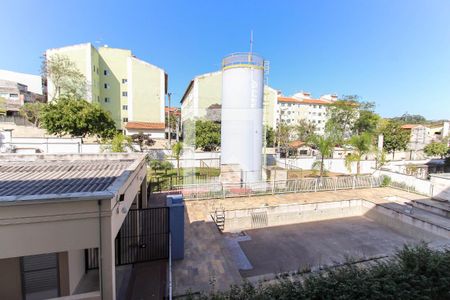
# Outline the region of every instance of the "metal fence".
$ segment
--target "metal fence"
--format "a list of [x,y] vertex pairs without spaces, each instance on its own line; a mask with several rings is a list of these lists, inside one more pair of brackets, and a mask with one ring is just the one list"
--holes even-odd
[[382,182],[382,177],[370,176],[350,176],[332,177],[312,178],[278,181],[270,181],[251,183],[220,183],[220,182],[209,184],[191,184],[175,186],[173,190],[183,194],[185,200],[195,200],[221,198],[244,197],[273,194],[295,193],[342,190],[380,187]]

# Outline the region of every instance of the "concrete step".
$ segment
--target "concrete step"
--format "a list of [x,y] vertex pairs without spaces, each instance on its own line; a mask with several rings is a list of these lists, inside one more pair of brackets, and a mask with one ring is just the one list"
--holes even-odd
[[430,199],[421,199],[419,200],[415,200],[411,201],[411,203],[414,207],[422,209],[437,215],[445,217],[450,218],[450,203],[447,201],[442,201]]

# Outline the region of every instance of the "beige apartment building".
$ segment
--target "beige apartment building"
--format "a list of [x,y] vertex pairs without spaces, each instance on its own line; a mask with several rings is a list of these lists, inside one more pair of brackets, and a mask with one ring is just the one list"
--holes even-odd
[[327,121],[327,107],[338,99],[336,95],[325,95],[317,99],[312,98],[310,93],[304,92],[299,92],[290,97],[279,96],[276,111],[276,123],[282,122],[288,125],[297,125],[300,120],[305,120],[310,123],[315,125],[317,129],[316,134],[323,134],[325,129],[325,125]]
[[[118,128],[128,133],[128,129],[142,131],[150,134],[155,138],[163,138],[165,118],[164,111],[167,91],[168,77],[164,70],[138,58],[129,49],[122,49],[105,46],[96,48],[90,43],[81,44],[46,50],[46,57],[49,58],[53,55],[58,54],[68,57],[85,77],[87,82],[86,99],[91,102],[98,103],[110,113]],[[54,85],[48,77],[48,100],[53,99],[56,93]]]
[[[136,154],[103,154],[99,155],[1,155],[0,160],[0,207],[0,299],[16,300],[27,299],[44,299],[74,296],[70,299],[115,299],[120,282],[116,268],[116,248],[115,239],[131,209],[146,207],[146,164],[144,155]],[[99,248],[97,256],[98,270],[87,270],[88,253]]]

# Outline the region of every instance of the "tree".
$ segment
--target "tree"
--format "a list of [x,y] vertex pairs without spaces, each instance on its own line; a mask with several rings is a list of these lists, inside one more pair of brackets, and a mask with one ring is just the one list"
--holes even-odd
[[359,135],[355,135],[350,138],[349,143],[354,149],[353,153],[346,156],[345,161],[347,167],[351,172],[351,166],[353,162],[357,162],[357,175],[361,174],[360,173],[360,163],[363,156],[368,154],[371,150],[372,146],[372,137],[369,132],[365,132]]
[[220,124],[207,120],[197,120],[195,123],[195,147],[200,148],[204,151],[213,151],[217,150],[220,146],[221,142],[221,128]]
[[162,161],[160,165],[162,170],[164,170],[165,174],[166,176],[168,171],[169,170],[173,169],[173,164],[171,162],[167,161]]
[[285,158],[288,158],[289,144],[291,141],[290,134],[291,136],[292,127],[282,122],[283,123],[278,124],[277,133],[277,142],[279,149],[285,153]]
[[149,164],[151,169],[155,171],[156,173],[157,171],[162,169],[162,164],[161,166],[162,162],[161,161],[154,159],[156,160],[151,160]]
[[304,119],[301,119],[295,127],[294,127],[297,134],[297,138],[301,141],[307,142],[314,135],[317,128],[315,124],[311,123]]
[[149,147],[154,145],[155,143],[155,141],[147,134],[142,133],[144,132],[139,132],[136,134],[131,135],[131,139],[133,143],[137,144],[139,147],[139,152],[143,152],[145,146]]
[[177,162],[177,176],[180,176],[180,158],[182,154],[183,148],[183,144],[180,142],[176,142],[172,147],[172,156],[176,158]]
[[77,98],[85,98],[87,85],[85,76],[79,71],[74,62],[71,61],[68,56],[59,54],[54,54],[49,57],[44,56],[41,69],[42,77],[50,80],[53,85],[52,97],[51,101],[52,101],[64,95],[65,96]]
[[342,141],[352,133],[355,123],[358,118],[358,106],[359,108],[358,96],[343,96],[345,97],[341,100],[336,101],[329,106],[327,112],[328,116],[328,120],[326,123],[325,128],[328,133],[333,133],[336,137],[338,141]]
[[444,158],[447,154],[449,150],[449,148],[446,143],[442,142],[433,142],[425,146],[424,151],[426,155],[431,156],[439,156],[440,158]]
[[427,122],[426,118],[420,115],[411,115],[407,113],[406,113],[401,116],[392,118],[391,120],[399,122],[401,124],[420,124],[425,123]]
[[319,168],[320,172],[320,177],[323,177],[324,171],[324,159],[331,156],[333,152],[334,148],[336,144],[336,141],[334,136],[325,134],[326,135],[315,135],[311,137],[310,142],[320,153],[321,155],[320,160],[317,164],[317,162],[313,163],[313,169],[315,168]]
[[381,134],[383,134],[384,141],[383,145],[383,149],[389,153],[392,153],[394,159],[396,151],[405,150],[410,139],[410,136],[408,132],[402,129],[400,123],[393,121],[388,121],[381,129]]
[[33,103],[25,103],[20,109],[20,114],[30,122],[34,124],[37,128],[40,125],[42,112],[46,104],[39,102],[35,102]]
[[96,136],[102,138],[113,138],[116,133],[115,124],[109,113],[102,109],[97,103],[92,104],[84,100],[63,97],[50,103],[43,108],[41,116],[41,121],[42,127],[46,129],[49,134],[55,134],[60,136],[68,134],[75,137]]
[[358,117],[354,124],[353,131],[354,133],[359,134],[366,132],[371,133],[375,133],[378,127],[380,120],[380,116],[374,112],[375,105],[371,102],[363,102],[359,104]]
[[131,151],[133,151],[134,150],[132,146],[132,141],[130,137],[122,134],[123,133],[118,133],[110,140],[111,148],[111,152],[127,152],[127,149]]
[[269,126],[266,125],[265,128],[266,129],[265,132],[266,137],[265,138],[266,142],[266,146],[269,147],[274,147],[275,145],[275,132],[273,128]]

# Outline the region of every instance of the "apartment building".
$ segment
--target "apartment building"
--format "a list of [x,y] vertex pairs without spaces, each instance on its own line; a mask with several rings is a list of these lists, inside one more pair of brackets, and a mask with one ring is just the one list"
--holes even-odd
[[[211,119],[215,121],[220,114],[220,111],[222,99],[222,71],[217,71],[200,75],[191,80],[181,100],[181,110],[182,112],[181,119],[182,124],[188,120],[203,119],[201,118]],[[278,91],[266,85],[264,88],[263,119],[264,125],[274,128],[276,127],[276,115],[275,111],[277,102]]]
[[[86,100],[93,103],[99,103],[105,110],[109,111],[118,128],[128,133],[128,129],[133,132],[142,131],[154,135],[156,130],[158,136],[164,136],[164,124],[165,120],[164,111],[168,77],[164,70],[135,57],[131,51],[126,49],[113,48],[106,46],[96,48],[90,43],[82,44],[46,50],[46,57],[48,58],[56,54],[67,56],[85,77],[87,82]],[[52,100],[55,93],[54,85],[48,77],[48,99]]]
[[9,116],[14,116],[19,115],[20,108],[26,103],[32,103],[38,101],[44,102],[43,95],[29,91],[27,85],[14,81],[0,79],[0,96],[1,100],[0,105],[0,113]]
[[325,130],[325,126],[327,119],[327,107],[332,103],[337,100],[337,95],[325,95],[317,99],[312,98],[310,93],[304,92],[299,92],[290,97],[279,96],[276,111],[276,123],[283,122],[288,125],[297,125],[300,120],[304,120],[315,125],[317,129],[316,134],[323,134]]

